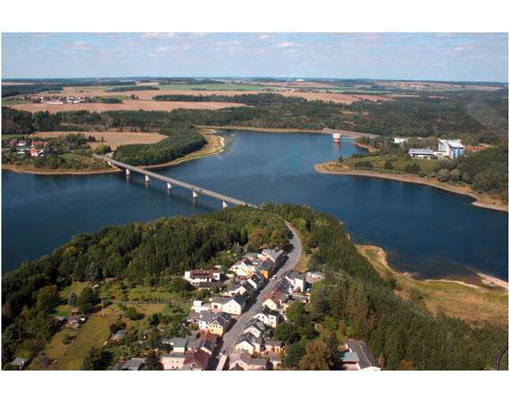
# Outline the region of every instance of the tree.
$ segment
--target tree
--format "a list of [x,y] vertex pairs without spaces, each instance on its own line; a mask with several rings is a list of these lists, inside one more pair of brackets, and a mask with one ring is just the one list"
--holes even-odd
[[459,169],[456,168],[451,171],[450,176],[451,180],[455,181],[456,182],[460,181],[461,177],[461,173]]
[[58,289],[56,285],[49,285],[51,286],[46,286],[40,289],[37,293],[37,298],[36,296],[37,304],[38,308],[46,312],[51,312],[59,304],[60,300]]
[[303,347],[300,342],[299,343],[291,344],[287,346],[285,356],[283,360],[283,365],[287,368],[295,368],[298,366],[299,362],[305,353],[305,349]]
[[384,169],[388,170],[392,170],[393,168],[393,166],[390,160],[387,160],[384,165]]
[[97,294],[93,289],[89,287],[85,287],[80,294],[77,301],[77,307],[81,313],[88,313],[92,312],[95,306],[99,301]]
[[306,348],[306,352],[299,362],[299,369],[304,370],[328,370],[332,368],[334,363],[333,356],[331,349],[327,346],[320,340],[315,340],[307,343]]
[[444,182],[448,181],[450,177],[450,173],[449,170],[444,168],[444,169],[439,170],[437,174],[437,178],[440,182]]
[[101,349],[96,348],[92,347],[84,358],[82,363],[81,370],[98,370],[103,369],[104,363],[104,357]]
[[145,362],[145,368],[148,370],[162,370],[163,366],[160,361],[159,357],[154,351],[150,351],[147,356]]
[[415,174],[419,173],[420,169],[419,165],[416,163],[412,163],[414,164],[407,164],[405,168],[405,171],[406,173]]

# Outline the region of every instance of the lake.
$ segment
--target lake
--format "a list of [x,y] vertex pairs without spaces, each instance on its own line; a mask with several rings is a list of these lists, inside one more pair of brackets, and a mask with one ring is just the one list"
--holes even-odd
[[[221,154],[187,162],[178,166],[160,169],[160,173],[257,204],[268,202],[304,204],[323,212],[331,213],[342,221],[354,242],[379,245],[387,251],[390,264],[399,270],[410,272],[425,278],[438,278],[454,275],[469,275],[475,269],[507,280],[507,213],[479,208],[471,205],[471,198],[420,185],[372,178],[337,175],[325,175],[314,172],[315,163],[361,152],[347,137],[340,145],[334,144],[330,136],[304,133],[279,134],[243,131],[233,131],[225,134],[229,144],[227,151]],[[141,175],[134,174],[128,179],[122,174],[59,176],[33,175],[2,171],[2,268],[4,272],[16,267],[24,260],[35,259],[68,241],[74,234],[99,230],[103,225],[152,220],[162,216],[198,214],[220,209],[220,201],[204,197],[193,203],[189,190],[175,188],[168,194],[164,184],[153,181],[146,185]]]

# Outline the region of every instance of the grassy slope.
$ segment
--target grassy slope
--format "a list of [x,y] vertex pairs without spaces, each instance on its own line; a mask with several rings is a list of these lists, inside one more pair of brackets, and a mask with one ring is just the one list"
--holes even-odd
[[479,325],[487,322],[507,329],[508,322],[507,301],[508,292],[500,288],[489,288],[446,280],[417,280],[394,270],[387,264],[385,252],[377,246],[361,245],[356,248],[366,257],[381,276],[385,278],[394,278],[397,284],[395,293],[408,300],[412,299],[412,294],[422,296],[421,301],[413,301],[420,304],[433,314],[442,312],[449,316],[460,318],[475,325]]

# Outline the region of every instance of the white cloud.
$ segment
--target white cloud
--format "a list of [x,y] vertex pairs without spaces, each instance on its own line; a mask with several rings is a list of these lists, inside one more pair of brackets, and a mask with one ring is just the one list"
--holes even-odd
[[286,42],[282,42],[274,46],[279,47],[293,47],[296,45],[292,42],[284,41]]
[[176,35],[176,33],[145,33],[143,36],[144,39],[165,39],[174,38]]
[[71,49],[77,51],[91,51],[92,49],[92,48],[87,42],[83,41],[76,41],[71,44]]

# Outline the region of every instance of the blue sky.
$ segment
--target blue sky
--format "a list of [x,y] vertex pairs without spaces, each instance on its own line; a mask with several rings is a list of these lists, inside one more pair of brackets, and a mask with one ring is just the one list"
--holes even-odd
[[413,34],[389,33],[343,33],[335,34],[315,33],[113,33],[43,33],[39,34],[3,33],[2,38],[2,78],[169,76],[231,76],[316,77],[487,81],[507,81],[508,68],[507,33],[477,34],[419,33]]

